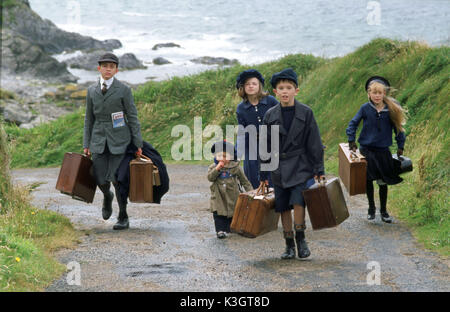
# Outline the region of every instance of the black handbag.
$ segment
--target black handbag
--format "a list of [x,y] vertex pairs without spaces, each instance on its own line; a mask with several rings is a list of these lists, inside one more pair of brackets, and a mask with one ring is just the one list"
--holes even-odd
[[411,159],[407,157],[403,156],[399,156],[396,154],[394,154],[392,155],[394,164],[394,168],[397,174],[402,174],[404,173],[413,171],[413,167]]

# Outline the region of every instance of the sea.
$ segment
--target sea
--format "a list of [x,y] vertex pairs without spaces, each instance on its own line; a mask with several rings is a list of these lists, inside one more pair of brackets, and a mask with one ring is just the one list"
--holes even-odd
[[[138,84],[151,80],[164,80],[176,76],[189,75],[217,67],[217,65],[203,65],[192,62],[193,58],[206,56],[236,59],[242,64],[251,66],[278,59],[288,54],[301,53],[330,58],[346,55],[377,37],[419,41],[432,46],[450,45],[450,0],[381,0],[377,1],[355,0],[255,0],[251,1],[233,0],[198,0],[194,1],[168,0],[29,0],[31,8],[42,17],[51,21],[62,29],[101,39],[119,39],[124,47],[113,51],[116,55],[132,52],[146,65],[147,69],[120,71],[117,77],[130,83]],[[76,69],[69,69],[73,74],[80,78],[79,82],[94,81],[98,76],[98,72]],[[155,43],[177,43],[181,48],[166,48],[151,50]],[[53,56],[60,61],[83,53],[76,51]],[[153,65],[153,59],[157,57],[164,57],[172,63],[165,65]]]

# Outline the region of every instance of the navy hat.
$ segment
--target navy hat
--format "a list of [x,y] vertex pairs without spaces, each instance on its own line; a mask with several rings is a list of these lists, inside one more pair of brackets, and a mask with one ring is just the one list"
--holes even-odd
[[237,76],[236,81],[236,88],[238,89],[244,84],[247,79],[252,78],[257,78],[264,86],[264,81],[265,81],[261,73],[254,69],[250,69],[242,72]]
[[389,82],[386,78],[379,76],[372,76],[366,81],[365,86],[366,91],[368,90],[369,84],[373,81],[379,82],[380,83],[384,85],[389,88],[390,87],[390,83]]
[[117,56],[112,53],[107,53],[103,55],[102,55],[98,61],[99,65],[100,64],[104,62],[112,62],[117,64],[117,65],[119,64],[119,60]]
[[298,85],[297,75],[296,72],[292,69],[290,67],[272,75],[271,80],[271,84],[275,90],[278,81],[284,79],[293,81],[296,85],[297,87]]
[[232,143],[226,142],[226,140],[222,140],[224,141],[219,141],[214,143],[211,148],[211,153],[213,154],[217,153],[224,152],[232,151],[234,159],[235,160],[237,159],[237,155],[235,147]]

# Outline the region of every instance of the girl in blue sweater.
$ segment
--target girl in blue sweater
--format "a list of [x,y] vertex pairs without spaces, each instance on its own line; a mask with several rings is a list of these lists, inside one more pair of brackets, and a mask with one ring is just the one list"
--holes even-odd
[[366,157],[367,165],[367,185],[366,192],[369,204],[367,220],[375,220],[375,214],[374,189],[373,182],[375,179],[379,185],[380,207],[381,220],[390,224],[392,220],[386,209],[388,189],[388,185],[394,185],[399,183],[403,180],[395,172],[392,156],[389,148],[392,144],[392,133],[394,132],[397,145],[397,154],[402,156],[406,137],[403,126],[406,121],[405,111],[396,100],[388,96],[390,85],[387,79],[379,76],[373,76],[367,80],[365,87],[368,94],[369,102],[362,105],[360,109],[350,122],[346,131],[348,138],[350,149],[355,151],[357,148],[355,141],[356,132],[359,124],[363,119],[363,127],[358,140],[360,144],[360,152]]

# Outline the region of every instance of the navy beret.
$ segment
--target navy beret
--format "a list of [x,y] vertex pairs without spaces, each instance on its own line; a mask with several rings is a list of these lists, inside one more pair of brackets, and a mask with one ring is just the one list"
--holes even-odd
[[236,88],[238,89],[244,84],[247,79],[252,78],[257,78],[264,86],[264,81],[265,81],[261,73],[254,69],[249,69],[242,72],[237,76],[236,81]]
[[373,81],[379,82],[380,83],[386,86],[386,87],[390,87],[390,83],[389,82],[386,78],[379,76],[372,76],[366,81],[365,86],[366,91],[368,90],[369,84]]
[[211,153],[213,154],[217,153],[224,152],[232,151],[234,159],[237,159],[237,155],[235,147],[232,143],[226,142],[224,139],[223,141],[219,141],[214,143],[211,148]]
[[284,79],[293,81],[296,85],[297,87],[298,85],[297,75],[293,69],[289,68],[288,68],[272,75],[271,80],[271,84],[275,90],[278,81]]
[[119,60],[116,55],[115,55],[112,53],[107,53],[103,55],[102,55],[98,61],[99,64],[105,62],[109,62],[116,63],[117,65],[119,64]]

